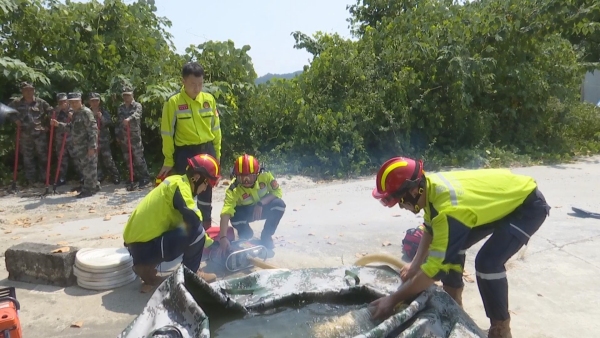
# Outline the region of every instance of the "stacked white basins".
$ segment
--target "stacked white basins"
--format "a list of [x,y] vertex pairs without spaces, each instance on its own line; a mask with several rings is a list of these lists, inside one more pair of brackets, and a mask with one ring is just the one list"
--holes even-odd
[[93,290],[106,290],[120,287],[130,283],[136,279],[136,276],[132,269],[133,261],[131,256],[126,248],[101,248],[97,249],[91,248],[84,248],[77,251],[74,268],[74,273],[77,278],[77,282],[80,287]]

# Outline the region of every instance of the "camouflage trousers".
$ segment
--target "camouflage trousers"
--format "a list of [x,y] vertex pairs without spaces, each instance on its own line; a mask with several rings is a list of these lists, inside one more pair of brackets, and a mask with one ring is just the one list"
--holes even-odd
[[111,151],[110,144],[110,140],[111,139],[107,140],[99,139],[98,160],[98,164],[102,161],[102,166],[98,165],[97,167],[97,174],[98,178],[104,177],[103,168],[111,175],[113,179],[119,178],[119,172],[115,163]]
[[[134,173],[134,180],[140,181],[141,180],[149,180],[150,176],[146,162],[144,156],[144,148],[142,142],[141,135],[139,131],[131,131],[131,144],[133,161]],[[125,135],[119,137],[119,144],[122,151],[125,162],[129,169],[129,150],[127,136],[124,132]]]
[[46,176],[46,170],[48,151],[48,140],[46,132],[35,132],[23,131],[20,136],[19,147],[27,181],[31,184],[39,182],[45,182]]
[[[69,161],[73,156],[73,150],[70,144],[71,141],[67,133],[67,138],[65,140],[66,144],[65,144],[60,165],[59,172],[59,180],[65,180],[68,171]],[[56,156],[56,164],[57,166],[60,156],[61,149],[62,147],[63,137],[66,133],[64,132],[58,132],[55,130],[54,148]],[[53,180],[55,176],[51,176],[51,180]]]
[[89,191],[94,192],[96,187],[99,183],[97,179],[97,168],[98,156],[88,156],[87,149],[83,148],[84,149],[77,149],[77,158],[78,166],[80,170],[83,177],[83,183],[82,188]]

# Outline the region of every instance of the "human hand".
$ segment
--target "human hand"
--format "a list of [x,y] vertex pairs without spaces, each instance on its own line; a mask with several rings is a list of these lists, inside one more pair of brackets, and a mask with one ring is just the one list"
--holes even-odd
[[[59,123],[56,119],[51,119],[50,122],[51,125],[55,127],[56,127],[60,124]],[[18,121],[16,122],[19,122],[18,125],[21,123]]]
[[405,266],[401,268],[400,275],[402,281],[405,282],[415,276],[419,270],[419,266],[418,265],[414,265],[411,263],[409,263],[405,265]]
[[229,252],[230,244],[230,243],[227,237],[222,237],[219,241],[219,246],[217,250],[217,256],[224,256]]
[[262,211],[262,206],[258,205],[256,205],[254,209],[253,218],[254,216],[254,221],[259,220],[261,219]]
[[129,120],[130,122],[129,118],[123,120],[123,125],[128,126],[129,124]]
[[385,320],[393,314],[394,310],[395,304],[391,296],[386,296],[378,299],[374,301],[369,304],[369,308],[371,312],[371,318],[375,320]]
[[169,172],[171,171],[172,167],[170,166],[163,166],[159,172],[157,176],[160,177],[166,177]]

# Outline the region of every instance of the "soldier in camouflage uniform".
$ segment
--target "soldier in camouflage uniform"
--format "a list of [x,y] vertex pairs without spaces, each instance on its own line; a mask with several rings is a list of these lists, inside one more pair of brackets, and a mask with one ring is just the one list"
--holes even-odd
[[122,94],[124,103],[119,106],[118,111],[118,123],[116,130],[117,138],[121,148],[126,165],[129,165],[129,151],[126,125],[129,125],[130,129],[131,144],[134,170],[134,179],[138,179],[138,187],[142,188],[146,186],[150,183],[150,176],[144,156],[144,151],[141,136],[142,105],[134,100],[133,95],[133,90],[129,87],[125,87]]
[[[104,168],[112,177],[113,183],[117,185],[120,184],[120,175],[112,156],[110,144],[111,140],[110,130],[109,128],[113,123],[110,114],[107,110],[100,106],[100,95],[97,93],[91,93],[89,99],[90,108],[94,114],[96,121],[99,125],[98,155],[99,159],[102,158],[102,163]],[[104,174],[102,170],[102,166],[98,165],[98,180],[102,181],[104,177]]]
[[[69,159],[73,157],[73,152],[70,134],[65,130],[57,129],[54,133],[55,137],[54,141],[54,146],[57,160],[59,158],[63,140],[63,136],[66,134],[65,146],[63,152],[60,168],[58,186],[64,185],[66,182],[66,176],[68,171]],[[59,122],[67,123],[72,115],[72,111],[68,104],[66,93],[57,93],[57,105],[55,109],[56,113],[56,120]],[[79,174],[79,170],[75,161],[76,170]]]
[[100,188],[97,178],[97,141],[98,131],[96,121],[91,110],[83,105],[81,99],[81,93],[69,93],[68,97],[69,103],[73,111],[73,116],[70,123],[62,123],[53,119],[52,124],[62,129],[69,129],[72,138],[73,146],[75,151],[74,158],[78,161],[80,170],[83,175],[84,181],[81,192],[76,198],[83,198],[93,196]]
[[[28,82],[22,82],[21,87],[22,97],[12,101],[9,106],[18,111],[18,114],[13,114],[12,119],[16,124],[21,126],[20,141],[20,150],[23,160],[26,179],[30,185],[37,185],[41,182],[45,182],[46,178],[46,170],[48,151],[48,133],[49,128],[47,122],[53,111],[52,107],[44,100],[35,96],[35,90],[33,85]],[[34,159],[37,155],[37,163]]]

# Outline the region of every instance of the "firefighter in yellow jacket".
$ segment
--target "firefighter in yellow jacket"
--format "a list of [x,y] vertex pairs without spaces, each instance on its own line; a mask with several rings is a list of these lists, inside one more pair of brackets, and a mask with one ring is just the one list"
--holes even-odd
[[274,248],[272,237],[276,230],[285,212],[286,205],[282,199],[282,190],[277,181],[271,173],[261,169],[258,160],[253,156],[245,154],[234,161],[234,172],[235,178],[231,183],[226,193],[223,207],[221,212],[219,244],[219,250],[222,254],[228,252],[230,243],[227,237],[227,230],[230,220],[232,226],[237,230],[239,239],[251,239],[254,234],[248,223],[259,220],[266,220],[260,238],[260,243],[270,250]]
[[146,195],[136,208],[130,217],[125,227],[123,235],[125,245],[128,249],[133,259],[133,270],[146,284],[155,285],[159,283],[161,279],[157,276],[156,266],[162,262],[172,261],[183,254],[183,265],[195,272],[202,278],[210,282],[216,279],[216,275],[199,272],[204,247],[208,247],[212,242],[202,226],[202,215],[193,199],[208,187],[216,185],[220,176],[219,166],[215,158],[207,154],[200,154],[189,159],[185,175],[173,175],[166,178],[161,184]]
[[[161,134],[163,143],[162,150],[164,157],[164,163],[157,177],[165,177],[172,169],[175,174],[181,175],[185,173],[188,158],[202,153],[211,155],[220,161],[221,153],[221,138],[220,121],[215,99],[211,94],[202,92],[204,76],[204,68],[196,62],[189,62],[183,66],[182,73],[183,88],[179,92],[170,97],[164,105],[161,123]],[[203,225],[205,229],[209,228],[211,223],[212,201],[212,187],[208,186],[206,190],[198,195],[197,202],[203,216]]]
[[376,186],[372,196],[388,207],[399,206],[416,214],[424,210],[425,231],[416,255],[410,264],[404,267],[401,276],[404,282],[396,292],[371,303],[373,317],[379,319],[389,317],[398,303],[411,299],[438,280],[442,281],[444,290],[462,306],[462,293],[463,287],[462,272],[465,262],[466,249],[492,234],[476,255],[475,264],[477,282],[487,316],[491,323],[488,338],[511,338],[508,304],[508,287],[505,264],[531,237],[545,221],[550,209],[533,178],[515,174],[503,169],[487,169],[456,171],[425,174],[421,161],[396,156],[383,164],[376,177]]

